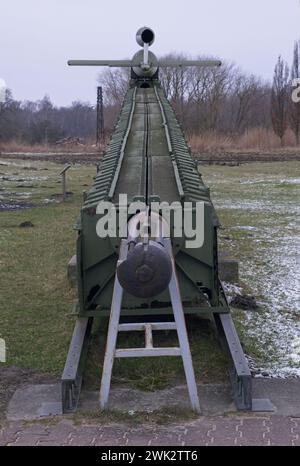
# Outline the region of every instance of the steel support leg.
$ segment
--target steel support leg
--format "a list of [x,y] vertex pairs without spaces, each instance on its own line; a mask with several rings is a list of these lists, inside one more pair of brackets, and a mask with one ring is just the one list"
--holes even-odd
[[62,413],[72,412],[76,410],[80,394],[82,379],[82,367],[84,364],[84,360],[86,356],[93,319],[94,318],[91,317],[87,318],[78,318],[76,322],[71,341],[61,381],[62,391]]
[[263,412],[267,412],[274,411],[274,407],[269,399],[256,399],[252,397],[252,379],[250,370],[243,350],[238,337],[230,312],[222,314],[214,314],[214,317],[217,329],[222,345],[229,355],[231,361],[230,376],[235,404],[238,410],[243,410]]
[[[107,407],[111,382],[111,378],[116,346],[120,316],[123,293],[123,289],[120,284],[116,272],[115,277],[112,302],[108,329],[106,346],[102,374],[100,392],[100,409],[104,411]],[[124,259],[126,251],[127,244],[125,240],[121,240],[120,259]]]

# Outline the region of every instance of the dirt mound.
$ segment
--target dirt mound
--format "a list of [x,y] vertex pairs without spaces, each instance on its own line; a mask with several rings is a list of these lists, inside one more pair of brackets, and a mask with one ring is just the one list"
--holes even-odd
[[233,307],[245,310],[257,310],[259,307],[254,296],[242,295],[236,295],[230,302],[230,306]]

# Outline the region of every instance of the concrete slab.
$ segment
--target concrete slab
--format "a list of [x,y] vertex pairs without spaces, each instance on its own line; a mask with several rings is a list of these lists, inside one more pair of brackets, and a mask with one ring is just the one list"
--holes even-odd
[[7,411],[7,420],[31,420],[40,418],[46,416],[62,414],[61,405],[61,388],[60,384],[43,384],[39,385],[30,385],[16,390],[9,403]]
[[253,397],[262,398],[269,398],[275,407],[275,412],[274,414],[287,416],[300,417],[300,379],[298,378],[293,379],[265,378],[255,378],[253,381]]
[[[110,391],[109,409],[124,412],[133,411],[148,412],[165,408],[172,408],[189,409],[190,407],[187,389],[185,385],[155,392],[144,392],[127,388],[115,388]],[[20,389],[16,390],[8,405],[7,418],[9,421],[38,419],[45,416],[61,414],[61,389],[60,384],[53,384],[49,385],[33,385]],[[199,385],[198,387],[202,410],[203,414],[220,414],[235,410],[231,397],[229,385],[220,384],[210,384],[206,385]],[[97,411],[99,408],[99,391],[86,391],[82,390],[78,410],[79,411]]]
[[[131,411],[152,411],[164,408],[189,408],[189,402],[187,390],[185,384],[171,388],[154,392],[144,392],[127,388],[113,388],[110,393],[109,408],[118,411],[126,412]],[[50,385],[33,385],[17,390],[10,401],[7,413],[7,420],[32,420],[51,415],[61,415],[61,393],[60,384],[52,384]],[[253,380],[253,398],[269,398],[276,408],[273,414],[300,417],[300,379],[280,379],[258,378]],[[207,384],[198,386],[200,402],[203,415],[218,415],[230,412],[236,411],[231,394],[231,386],[224,384]],[[98,411],[99,392],[83,391],[82,391],[78,409],[80,411]]]
[[221,281],[223,281],[236,284],[239,283],[239,264],[238,260],[231,258],[228,253],[224,251],[219,251],[218,256],[218,265],[219,277]]
[[[187,389],[185,385],[181,385],[173,388],[152,392],[144,392],[127,388],[120,388],[111,390],[108,407],[110,409],[124,412],[133,411],[137,412],[141,411],[146,412],[157,411],[165,408],[190,409],[190,404]],[[206,385],[198,385],[198,390],[201,408],[203,414],[209,414],[214,415],[236,410],[232,401],[230,387],[223,384],[208,384]],[[94,411],[98,409],[99,403],[99,392],[83,392],[79,404],[79,410],[86,411]]]

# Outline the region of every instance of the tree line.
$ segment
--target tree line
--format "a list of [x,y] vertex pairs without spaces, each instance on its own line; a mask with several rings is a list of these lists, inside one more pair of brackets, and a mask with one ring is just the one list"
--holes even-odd
[[[300,103],[292,102],[293,79],[300,78],[300,40],[294,44],[293,60],[290,68],[280,55],[275,67],[273,82],[269,83],[253,75],[244,74],[234,63],[224,63],[219,67],[206,68],[202,67],[166,67],[159,70],[161,83],[187,135],[200,135],[206,132],[236,136],[240,135],[254,128],[273,129],[283,145],[285,132],[289,126],[295,136],[295,142],[299,144],[300,126]],[[55,107],[48,96],[37,102],[14,100],[10,90],[6,90],[6,100],[0,104],[0,142],[15,140],[33,144],[52,144],[63,137],[75,137],[95,142],[96,128],[96,107],[88,103],[77,101],[66,107]],[[130,79],[128,69],[107,69],[98,76],[98,83],[103,86],[105,131],[108,135],[112,130]],[[162,58],[172,61],[186,57],[177,55],[169,55]]]
[[[270,85],[253,75],[248,76],[240,71],[234,64],[226,63],[219,67],[210,68],[198,67],[164,67],[159,70],[159,77],[166,94],[187,134],[200,134],[206,131],[213,131],[228,134],[240,134],[252,127],[264,127],[269,128],[271,124],[269,106],[271,91]],[[124,70],[109,70],[104,71],[99,78],[104,88],[104,93],[107,103],[117,109],[121,105],[128,82],[128,73]],[[164,61],[169,60],[173,62],[177,59],[181,60],[188,57],[174,55],[163,56]]]
[[73,103],[68,107],[55,107],[47,95],[41,100],[35,102],[29,101],[18,101],[13,99],[12,94],[10,90],[6,90],[6,97],[4,102],[0,104],[0,142],[5,142],[13,140],[30,144],[52,144],[61,138],[69,136],[71,137],[88,138],[95,133],[95,108],[90,104],[78,101]]

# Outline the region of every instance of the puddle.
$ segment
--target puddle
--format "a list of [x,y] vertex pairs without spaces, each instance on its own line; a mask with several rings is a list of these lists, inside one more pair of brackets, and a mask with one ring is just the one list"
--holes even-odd
[[13,211],[21,209],[26,209],[34,207],[34,204],[28,203],[23,203],[11,202],[7,203],[3,202],[0,201],[0,212],[3,211]]
[[48,180],[48,177],[46,176],[22,176],[10,175],[6,175],[4,176],[0,176],[0,180],[8,182],[19,182],[26,183],[34,181],[44,181]]

